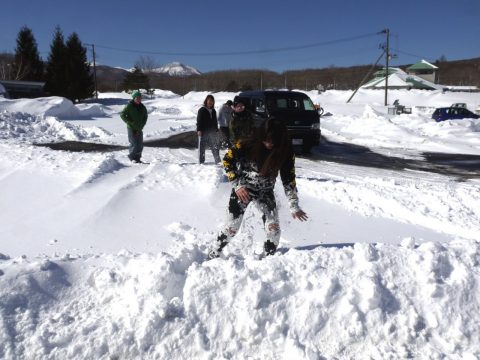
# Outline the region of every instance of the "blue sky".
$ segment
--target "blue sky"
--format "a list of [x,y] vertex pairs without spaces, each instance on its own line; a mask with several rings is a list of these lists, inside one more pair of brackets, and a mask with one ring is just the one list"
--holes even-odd
[[[391,64],[399,65],[417,62],[422,58],[433,61],[443,55],[449,60],[480,57],[480,0],[418,0],[386,1],[334,0],[330,1],[312,0],[277,1],[245,0],[232,2],[215,0],[166,1],[144,0],[131,1],[93,0],[74,1],[68,0],[16,0],[2,3],[0,15],[0,52],[14,52],[18,32],[23,25],[32,29],[42,58],[47,59],[55,28],[58,24],[66,37],[75,31],[84,43],[95,43],[98,63],[129,68],[143,55],[154,60],[161,65],[175,60],[193,66],[203,72],[227,69],[269,69],[280,72],[284,70],[372,64],[380,54],[379,45],[385,42],[385,36],[376,34],[386,28],[390,28],[392,53],[399,55]],[[238,53],[230,56],[224,53]]]

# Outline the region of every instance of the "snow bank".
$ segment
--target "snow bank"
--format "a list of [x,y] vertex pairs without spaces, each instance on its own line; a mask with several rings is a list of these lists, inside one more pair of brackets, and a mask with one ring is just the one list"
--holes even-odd
[[0,111],[19,112],[25,112],[34,115],[56,117],[60,119],[67,119],[84,118],[105,116],[106,112],[104,106],[99,104],[74,104],[68,99],[61,97],[44,97],[46,98],[24,99],[18,99],[14,100],[0,99]]
[[45,98],[27,99],[5,100],[0,100],[0,111],[5,110],[12,112],[27,112],[33,115],[52,116],[62,118],[80,117],[80,112],[71,101],[62,97],[47,97]]
[[105,111],[105,107],[99,104],[77,104],[76,107],[78,110],[81,117],[83,118],[102,117],[107,115],[107,112]]
[[156,98],[171,99],[177,98],[181,95],[176,94],[173,92],[169,90],[155,89],[154,90],[154,95]]
[[52,116],[38,116],[26,113],[17,112],[12,113],[4,111],[0,113],[0,139],[16,139],[22,141],[35,143],[74,140],[91,140],[103,138],[110,136],[111,134],[102,128],[96,127],[84,127],[63,122]]
[[478,242],[454,243],[447,248],[430,242],[417,247],[406,238],[402,246],[357,244],[352,247],[319,247],[307,249],[292,249],[284,254],[261,260],[238,257],[202,262],[205,241],[193,229],[181,224],[172,224],[171,229],[181,245],[173,255],[163,253],[152,255],[123,252],[117,255],[74,256],[34,259],[3,257],[0,261],[0,358],[90,358],[187,359],[199,358],[260,359],[310,359],[335,358],[354,359],[361,353],[363,358],[379,359],[394,358],[425,358],[475,359],[480,353],[478,318],[480,289],[479,261],[480,247]]

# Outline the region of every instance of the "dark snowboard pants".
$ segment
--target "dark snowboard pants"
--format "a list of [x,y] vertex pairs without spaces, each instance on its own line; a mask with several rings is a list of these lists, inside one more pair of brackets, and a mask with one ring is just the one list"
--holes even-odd
[[129,148],[129,154],[128,156],[130,160],[135,161],[140,161],[142,155],[143,147],[143,132],[141,131],[135,131],[130,128],[127,128],[128,132]]

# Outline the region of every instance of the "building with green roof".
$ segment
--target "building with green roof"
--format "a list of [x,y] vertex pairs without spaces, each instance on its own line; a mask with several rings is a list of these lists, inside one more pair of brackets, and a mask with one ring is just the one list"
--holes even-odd
[[410,66],[406,69],[407,74],[417,76],[423,79],[433,83],[438,83],[437,74],[438,67],[424,60],[422,60]]

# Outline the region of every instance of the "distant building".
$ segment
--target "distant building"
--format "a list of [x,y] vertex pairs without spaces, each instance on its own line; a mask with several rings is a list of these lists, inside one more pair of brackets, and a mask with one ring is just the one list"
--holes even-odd
[[406,70],[407,74],[414,75],[433,83],[438,83],[438,79],[437,74],[438,67],[424,60],[422,60],[410,66]]
[[12,99],[21,98],[34,98],[39,97],[46,96],[45,89],[44,91],[45,82],[23,81],[14,81],[0,80],[0,83],[6,91],[7,97]]
[[[390,67],[388,73],[388,89],[415,89],[436,90],[440,90],[443,88],[435,84],[416,75],[408,74],[399,68]],[[374,73],[374,78],[362,86],[362,88],[371,89],[385,89],[385,84],[386,72],[385,68]]]
[[[455,86],[438,84],[436,80],[438,79],[437,74],[438,67],[423,60],[411,65],[404,72],[402,69],[394,67],[389,67],[388,72],[388,89],[408,89],[438,90],[447,91],[470,92],[476,92],[480,91],[477,86]],[[385,89],[385,76],[386,70],[384,68],[374,73],[374,78],[362,86],[362,88],[369,89]]]

